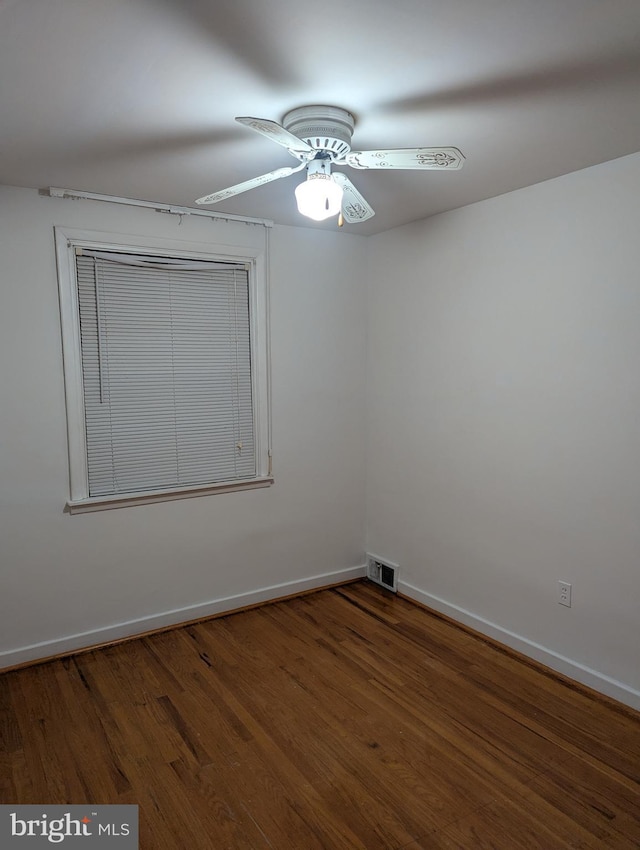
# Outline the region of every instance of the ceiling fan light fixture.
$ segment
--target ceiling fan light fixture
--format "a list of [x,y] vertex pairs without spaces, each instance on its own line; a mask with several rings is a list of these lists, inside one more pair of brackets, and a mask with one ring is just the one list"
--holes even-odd
[[310,175],[307,180],[296,187],[295,193],[299,212],[303,215],[317,221],[321,221],[339,213],[341,208],[343,190],[333,179],[330,175]]
[[343,194],[343,188],[335,182],[331,175],[329,162],[325,160],[314,160],[309,163],[306,181],[298,185],[295,190],[298,211],[303,215],[317,221],[321,221],[338,214],[341,209]]
[[295,167],[283,167],[196,199],[196,204],[215,204],[247,191],[291,175],[307,167],[307,180],[295,189],[299,213],[315,221],[323,221],[337,214],[350,224],[363,222],[375,215],[375,211],[345,174],[339,171],[331,175],[331,165],[346,166],[356,169],[413,170],[446,170],[454,173],[462,167],[465,157],[456,147],[428,147],[353,151],[350,146],[356,119],[351,113],[339,107],[323,105],[297,107],[284,115],[281,125],[272,120],[247,116],[238,116],[235,120],[284,147],[300,163]]

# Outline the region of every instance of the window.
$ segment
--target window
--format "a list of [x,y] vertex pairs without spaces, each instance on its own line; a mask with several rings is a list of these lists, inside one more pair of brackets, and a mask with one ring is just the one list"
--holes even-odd
[[268,436],[266,313],[266,281],[259,254],[243,249],[250,256],[188,252],[118,244],[58,230],[57,240],[70,456],[71,497],[68,510],[78,512],[271,484]]

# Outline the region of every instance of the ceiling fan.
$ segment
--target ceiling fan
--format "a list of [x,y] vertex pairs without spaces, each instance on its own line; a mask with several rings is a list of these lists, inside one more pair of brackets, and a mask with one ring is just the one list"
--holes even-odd
[[308,178],[295,189],[299,213],[319,221],[337,214],[347,222],[354,223],[365,221],[375,215],[374,211],[347,176],[340,172],[331,172],[332,166],[348,166],[358,169],[402,169],[455,171],[463,167],[464,155],[456,147],[429,147],[383,150],[351,151],[351,139],[355,124],[354,116],[342,108],[331,106],[304,106],[286,113],[281,124],[274,121],[249,117],[236,117],[236,121],[271,139],[288,150],[301,163],[294,167],[284,167],[197,199],[195,203],[203,205],[214,204],[267,183],[289,176],[306,168]]

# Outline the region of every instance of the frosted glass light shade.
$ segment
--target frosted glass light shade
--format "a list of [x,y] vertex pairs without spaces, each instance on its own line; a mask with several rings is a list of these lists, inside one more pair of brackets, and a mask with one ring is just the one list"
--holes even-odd
[[321,221],[338,214],[341,208],[343,192],[343,188],[335,182],[330,174],[319,173],[308,174],[307,180],[296,187],[295,192],[299,213],[317,221]]

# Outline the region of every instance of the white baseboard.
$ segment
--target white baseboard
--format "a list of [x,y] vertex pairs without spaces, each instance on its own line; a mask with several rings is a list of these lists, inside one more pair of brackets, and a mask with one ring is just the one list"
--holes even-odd
[[400,580],[398,584],[398,592],[475,630],[539,662],[547,667],[635,709],[640,711],[640,691],[543,646],[431,594]]
[[0,652],[0,670],[29,662],[40,660],[103,644],[181,623],[231,611],[248,606],[364,577],[366,572],[365,564],[299,580],[268,586],[252,591],[205,602],[107,626],[99,629],[68,635],[55,639]]

